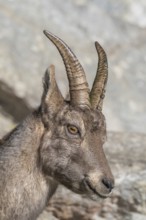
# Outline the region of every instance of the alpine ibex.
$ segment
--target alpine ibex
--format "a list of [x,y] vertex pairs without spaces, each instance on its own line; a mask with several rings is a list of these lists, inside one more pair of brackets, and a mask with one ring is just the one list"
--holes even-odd
[[114,186],[114,179],[103,151],[103,147],[106,137],[105,119],[102,113],[102,103],[104,96],[108,73],[107,60],[106,55],[99,43],[95,43],[99,58],[98,68],[94,83],[90,93],[84,70],[76,57],[69,47],[60,39],[49,32],[44,31],[45,35],[50,39],[57,48],[63,58],[69,82],[70,101],[64,100],[55,80],[55,72],[53,64],[46,72],[44,78],[44,89],[41,101],[41,105],[11,132],[2,139],[0,146],[0,220],[35,220],[45,207],[49,199],[55,191],[59,183],[60,183],[76,193],[84,194],[94,199],[101,197],[105,198],[109,196]]

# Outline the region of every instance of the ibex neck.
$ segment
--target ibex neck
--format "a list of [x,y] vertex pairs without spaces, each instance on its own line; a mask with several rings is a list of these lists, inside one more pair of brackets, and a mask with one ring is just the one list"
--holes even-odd
[[[14,149],[19,148],[27,150],[34,150],[34,148],[38,148],[39,147],[39,143],[43,134],[44,130],[40,117],[35,114],[37,113],[32,113],[34,114],[29,115],[26,119],[3,138],[4,145],[7,147],[10,146],[14,148]],[[27,147],[31,144],[31,148]]]
[[[39,117],[34,114],[29,116],[8,135],[4,137],[3,141],[3,145],[0,146],[0,161],[1,165],[0,176],[4,177],[0,181],[0,212],[1,220],[8,220],[6,219],[18,220],[19,215],[19,220],[36,219],[37,215],[43,210],[47,203],[48,199],[53,193],[57,186],[56,182],[50,178],[46,178],[41,169],[39,154],[39,148],[41,143],[41,139],[44,131],[42,130],[44,129],[41,121]],[[5,201],[7,198],[7,202]]]

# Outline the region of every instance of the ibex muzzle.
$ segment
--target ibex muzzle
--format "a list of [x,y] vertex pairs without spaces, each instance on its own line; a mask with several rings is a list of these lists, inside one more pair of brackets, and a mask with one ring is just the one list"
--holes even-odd
[[95,45],[99,56],[99,60],[97,72],[92,90],[90,91],[83,68],[74,54],[68,46],[60,39],[49,32],[44,31],[45,35],[52,41],[59,51],[64,61],[69,82],[70,101],[66,101],[63,97],[59,89],[55,80],[55,70],[53,64],[46,72],[44,78],[44,90],[40,107],[30,115],[9,134],[5,136],[1,142],[0,149],[0,220],[34,220],[41,212],[45,207],[50,197],[51,197],[59,182],[73,191],[81,194],[85,194],[93,199],[104,198],[109,196],[114,186],[114,179],[103,151],[103,147],[106,137],[106,128],[104,115],[102,113],[102,104],[104,96],[108,73],[107,60],[105,52],[100,45],[96,41]]

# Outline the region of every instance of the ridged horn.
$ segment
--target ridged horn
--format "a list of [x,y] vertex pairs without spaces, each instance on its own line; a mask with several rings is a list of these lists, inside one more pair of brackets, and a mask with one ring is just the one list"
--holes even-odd
[[90,107],[89,94],[89,89],[85,74],[83,68],[74,54],[68,46],[59,38],[53,34],[45,30],[44,29],[44,34],[49,38],[56,47],[58,50],[64,62],[69,82],[69,87],[71,104],[81,106],[87,106],[88,108]]
[[92,108],[94,109],[98,108],[96,109],[102,110],[102,105],[105,94],[105,89],[108,77],[108,65],[107,58],[106,54],[104,50],[98,42],[95,42],[95,46],[98,54],[99,59],[98,64],[98,66],[95,79],[93,85],[92,89],[90,93],[90,99]]

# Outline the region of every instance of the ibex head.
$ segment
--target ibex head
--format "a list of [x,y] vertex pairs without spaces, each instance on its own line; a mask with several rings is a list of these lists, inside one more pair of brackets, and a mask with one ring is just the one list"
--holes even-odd
[[107,79],[108,71],[106,54],[97,41],[95,44],[99,58],[99,62],[97,72],[91,93],[90,92],[84,71],[81,65],[76,57],[69,47],[60,39],[47,31],[44,31],[45,35],[50,39],[57,48],[63,58],[69,82],[70,101],[64,100],[55,80],[55,73],[54,66],[51,66],[50,69],[46,71],[44,78],[44,90],[41,107],[42,120],[46,129],[43,138],[41,149],[41,159],[43,162],[42,168],[46,174],[52,177],[73,191],[79,193],[85,194],[94,199],[100,197],[104,198],[109,196],[114,186],[114,179],[103,151],[103,145],[106,138],[106,128],[104,115],[102,113],[102,103],[104,96]]

